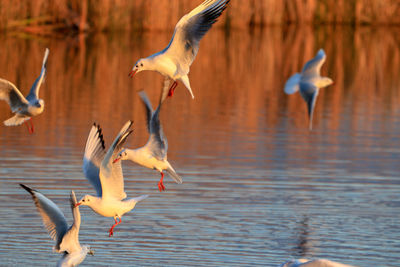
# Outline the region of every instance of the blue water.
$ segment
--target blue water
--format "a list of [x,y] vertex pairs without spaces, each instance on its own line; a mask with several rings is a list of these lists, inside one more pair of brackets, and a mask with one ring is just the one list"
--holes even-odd
[[[400,97],[399,92],[400,84],[398,58],[384,64],[382,57],[370,57],[369,66],[362,59],[370,50],[399,55],[400,45],[390,41],[393,33],[384,31],[388,40],[361,33],[343,32],[348,40],[354,36],[366,39],[363,43],[352,43],[355,49],[343,53],[334,48],[335,39],[313,40],[300,36],[299,44],[286,42],[279,29],[266,29],[261,38],[245,32],[233,32],[229,37],[218,31],[212,32],[204,42],[190,76],[196,99],[192,100],[180,84],[175,96],[167,101],[162,110],[161,119],[169,144],[169,160],[184,180],[182,185],[175,184],[171,178],[165,178],[166,192],[158,193],[157,182],[160,174],[124,161],[125,189],[129,197],[150,194],[149,198],[138,204],[134,210],[122,217],[122,224],[116,227],[114,237],[109,238],[107,232],[114,219],[99,216],[87,207],[81,207],[82,221],[80,236],[81,244],[90,245],[95,251],[95,256],[87,256],[82,266],[275,266],[293,258],[323,258],[359,266],[400,266]],[[156,74],[147,73],[129,80],[127,75],[135,59],[158,48],[170,35],[166,33],[146,33],[145,39],[153,38],[160,41],[147,50],[123,38],[118,42],[104,37],[87,37],[86,52],[77,63],[74,58],[82,53],[82,46],[71,50],[72,40],[3,37],[0,48],[11,53],[16,43],[24,52],[37,54],[34,59],[17,58],[21,66],[16,70],[1,58],[0,77],[11,76],[26,87],[35,79],[35,66],[40,66],[41,52],[47,45],[50,49],[48,78],[42,91],[46,104],[45,112],[34,120],[36,133],[30,136],[24,127],[0,127],[0,266],[54,266],[60,256],[52,252],[53,241],[49,238],[29,194],[17,185],[23,183],[42,192],[60,206],[70,222],[72,218],[68,201],[70,190],[74,190],[78,198],[94,191],[81,173],[81,162],[85,143],[91,124],[95,121],[103,126],[107,147],[126,120],[133,118],[135,131],[127,143],[127,147],[138,147],[146,142],[145,114],[135,91],[145,88],[155,105],[162,79]],[[305,62],[301,48],[297,53],[299,60],[292,64],[283,52],[294,46],[309,47],[311,56],[319,45],[326,48],[327,61],[322,74],[331,76],[336,83],[320,93],[315,112],[314,130],[309,133],[305,105],[299,95],[285,96],[282,89],[285,80]],[[7,104],[0,102],[0,121],[9,117]],[[221,55],[222,59],[210,64],[209,56]],[[224,45],[214,43],[213,39],[224,40]],[[322,35],[329,35],[329,30],[322,29]],[[26,77],[18,74],[33,72]]]

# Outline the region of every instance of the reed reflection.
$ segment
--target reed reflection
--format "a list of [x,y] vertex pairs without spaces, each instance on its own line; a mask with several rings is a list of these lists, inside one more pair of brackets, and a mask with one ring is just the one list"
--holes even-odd
[[[326,66],[322,70],[323,75],[328,73],[335,82],[334,86],[321,90],[315,113],[315,128],[322,130],[339,130],[342,124],[355,129],[367,129],[379,127],[379,122],[372,114],[378,112],[378,117],[382,118],[397,111],[400,98],[397,89],[399,85],[400,55],[399,28],[373,28],[321,27],[316,29],[305,27],[276,27],[257,29],[252,32],[242,31],[233,31],[227,34],[220,30],[210,31],[210,36],[206,36],[190,74],[193,89],[198,98],[192,101],[182,86],[178,87],[176,96],[165,105],[165,112],[162,116],[166,133],[171,143],[171,153],[186,149],[187,143],[182,141],[183,134],[194,151],[205,149],[197,130],[205,125],[211,129],[224,129],[222,135],[215,138],[232,139],[233,128],[239,127],[255,133],[266,127],[272,132],[290,128],[301,130],[307,128],[306,107],[299,96],[287,97],[282,89],[287,78],[304,64],[321,46],[325,49],[327,56]],[[169,42],[170,32],[148,32],[140,36],[128,35],[92,35],[67,38],[67,40],[55,38],[23,38],[15,36],[1,36],[1,45],[4,57],[0,58],[0,75],[22,88],[28,88],[35,75],[34,68],[41,62],[41,52],[47,45],[52,52],[47,79],[42,92],[47,105],[45,113],[38,117],[36,141],[33,146],[51,142],[55,146],[63,145],[67,136],[73,136],[73,145],[81,148],[87,125],[95,121],[101,122],[106,129],[132,118],[138,123],[145,123],[136,91],[146,89],[152,101],[156,101],[162,82],[161,78],[151,73],[141,73],[132,81],[126,76],[134,59],[144,54],[150,54]],[[6,103],[0,103],[0,121],[9,116]],[[14,131],[22,135],[22,129],[6,129],[1,125],[1,132],[7,135]],[[142,128],[137,134],[145,139],[145,132]],[[365,119],[359,120],[358,113],[365,113]],[[65,127],[68,125],[78,125],[78,129]]]

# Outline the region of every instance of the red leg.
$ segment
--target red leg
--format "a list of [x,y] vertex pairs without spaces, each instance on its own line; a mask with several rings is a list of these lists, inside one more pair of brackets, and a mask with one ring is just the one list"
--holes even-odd
[[165,191],[165,186],[163,184],[163,180],[164,176],[163,172],[159,173],[161,174],[161,178],[159,182],[158,183],[158,187],[160,192],[163,191]]
[[178,83],[175,81],[174,82],[170,88],[169,90],[168,97],[172,97],[175,90],[175,88],[176,88]]
[[29,119],[31,126],[31,127],[30,130],[31,128],[30,132],[31,134],[34,133],[34,127],[32,118]]
[[115,219],[115,222],[113,226],[112,224],[112,226],[109,230],[109,237],[113,236],[113,229],[114,229],[116,225],[120,224],[122,222],[122,218],[118,218],[120,219],[118,223],[117,219],[118,217],[113,218]]

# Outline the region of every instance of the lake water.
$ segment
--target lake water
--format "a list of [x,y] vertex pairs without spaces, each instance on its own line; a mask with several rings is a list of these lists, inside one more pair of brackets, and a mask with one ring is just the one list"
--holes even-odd
[[[201,48],[189,74],[196,99],[192,100],[184,87],[180,83],[173,98],[166,101],[161,111],[161,119],[169,144],[168,158],[185,182],[180,186],[167,176],[165,180],[166,191],[161,193],[157,189],[158,173],[124,161],[125,189],[129,197],[150,194],[148,198],[123,217],[111,239],[107,232],[114,219],[99,216],[87,207],[81,207],[82,221],[79,241],[94,248],[95,256],[88,256],[82,266],[274,266],[293,258],[323,258],[359,266],[400,266],[400,28],[307,27],[295,28],[268,27],[249,32],[232,30],[228,33],[214,27],[202,40]],[[72,188],[79,198],[94,191],[81,173],[81,164],[85,142],[92,123],[97,122],[103,127],[107,147],[123,124],[130,119],[134,120],[134,134],[129,137],[126,147],[134,148],[143,145],[147,140],[144,109],[137,94],[137,90],[145,89],[154,105],[159,100],[162,77],[158,73],[142,72],[130,80],[127,75],[137,59],[160,50],[168,43],[171,31],[160,32],[79,36],[37,36],[10,34],[0,36],[0,76],[14,82],[25,95],[39,72],[45,46],[50,48],[47,79],[40,93],[46,104],[44,113],[34,118],[35,134],[29,135],[25,126],[0,128],[0,266],[54,266],[60,256],[52,251],[53,242],[46,232],[29,194],[17,185],[23,183],[45,194],[61,207],[70,222],[72,217],[68,204],[69,193]],[[336,84],[321,90],[315,110],[313,131],[309,132],[305,104],[299,95],[286,96],[282,90],[286,79],[301,68],[322,47],[326,50],[327,58],[321,73],[332,78]],[[0,122],[10,117],[9,106],[3,100],[0,104]]]

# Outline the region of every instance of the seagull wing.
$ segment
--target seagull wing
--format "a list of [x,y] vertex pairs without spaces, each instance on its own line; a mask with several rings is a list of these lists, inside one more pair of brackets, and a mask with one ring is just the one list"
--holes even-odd
[[[79,206],[76,206],[77,202],[78,204],[74,191],[72,190],[70,194],[70,205],[73,216],[74,221],[71,227],[71,229],[76,229],[79,231],[80,226],[81,222],[81,217],[79,209]],[[78,237],[76,234],[76,239],[78,239]]]
[[284,88],[284,92],[287,94],[292,94],[298,91],[299,91],[299,83],[301,79],[301,74],[297,73],[293,75],[287,80],[287,81]]
[[81,247],[79,243],[79,231],[81,222],[81,218],[80,214],[79,207],[76,206],[77,202],[76,197],[74,191],[71,191],[70,198],[70,205],[74,220],[72,225],[71,226],[65,234],[59,246],[59,250],[61,251],[65,251],[69,253],[73,253],[81,250]]
[[159,118],[159,114],[161,107],[161,101],[155,112],[153,111],[152,106],[149,99],[148,100],[147,94],[142,90],[139,94],[144,104],[146,109],[148,129],[150,135],[149,140],[147,145],[153,156],[157,158],[158,160],[162,160],[166,158],[167,152],[167,148],[168,144],[163,132],[161,124]]
[[106,153],[104,141],[101,126],[94,124],[91,129],[87,140],[83,160],[83,167],[82,165],[83,172],[96,191],[98,197],[102,197],[102,188],[99,175],[101,163]]
[[39,76],[35,81],[32,86],[30,92],[26,97],[28,101],[32,101],[33,100],[38,99],[39,91],[41,85],[45,77],[47,69],[47,61],[49,53],[49,49],[47,48],[46,48],[44,56],[42,65],[41,72]]
[[316,102],[317,97],[319,92],[319,88],[314,85],[310,83],[300,83],[300,91],[301,95],[306,102],[307,104],[309,119],[309,129],[312,130],[312,126],[313,114]]
[[21,93],[16,87],[14,84],[4,79],[0,79],[0,100],[4,100],[8,103],[11,108],[12,112],[16,112],[27,107],[29,103]]
[[320,49],[317,53],[315,57],[306,63],[303,68],[302,73],[303,79],[306,79],[310,77],[320,76],[320,70],[322,66],[326,59],[326,55],[323,49]]
[[167,48],[163,51],[179,62],[180,67],[184,67],[188,68],[196,57],[199,47],[199,43],[202,38],[217,20],[225,9],[229,1],[230,0],[206,0],[201,4],[180,19],[175,28],[173,36]]
[[54,240],[56,240],[56,244],[55,248],[58,252],[59,246],[64,236],[68,229],[68,225],[65,216],[56,204],[45,196],[39,192],[28,187],[22,184],[19,185],[30,193],[39,212],[42,218],[44,225],[48,231],[50,236]]
[[163,103],[164,101],[167,97],[169,93],[170,86],[171,80],[169,77],[165,76],[164,82],[163,83],[163,87],[161,93],[160,99],[160,103]]
[[153,112],[152,106],[150,101],[148,98],[146,93],[143,90],[139,92],[139,95],[142,101],[143,102],[146,109],[146,120],[148,131],[151,135],[152,132],[151,125],[151,123]]
[[100,166],[100,179],[102,188],[103,196],[101,197],[106,198],[111,197],[120,200],[126,198],[126,194],[124,191],[124,181],[122,169],[121,164],[121,160],[113,164],[113,159],[115,159],[120,151],[121,151],[122,147],[125,142],[127,137],[131,134],[133,130],[129,130],[133,122],[128,121],[122,128],[112,144],[108,150]]
[[3,122],[7,126],[15,126],[19,125],[23,123],[32,117],[26,116],[22,114],[17,113],[12,117]]

